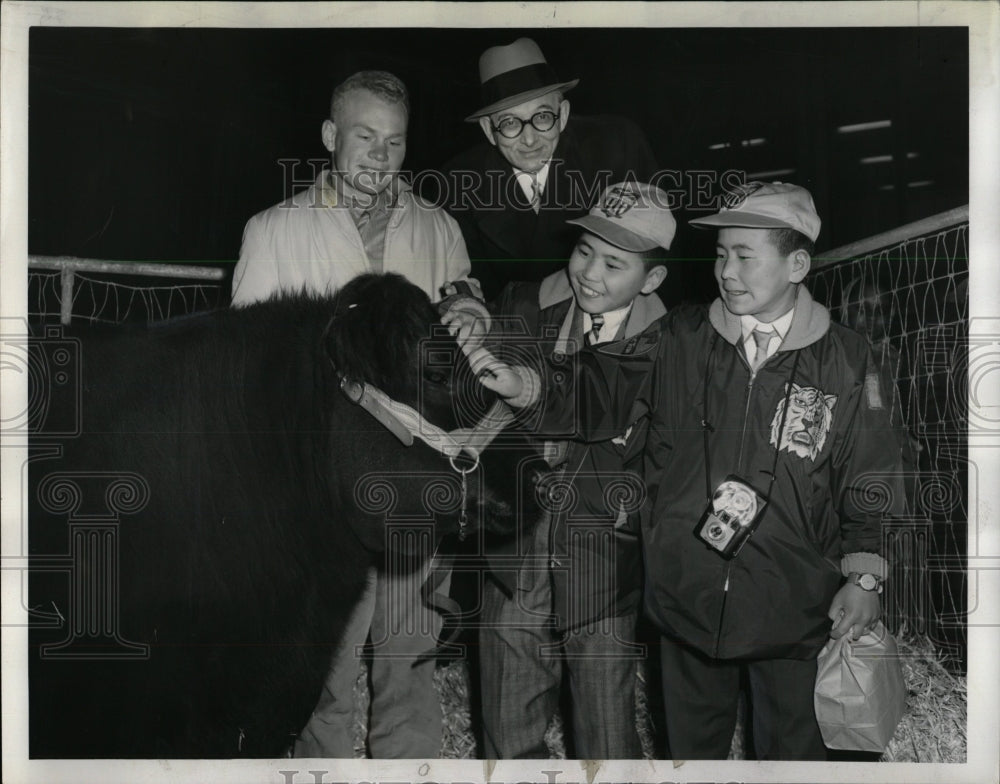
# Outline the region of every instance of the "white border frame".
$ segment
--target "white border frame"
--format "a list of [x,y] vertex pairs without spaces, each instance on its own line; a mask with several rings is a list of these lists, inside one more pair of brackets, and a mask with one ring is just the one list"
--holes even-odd
[[[0,257],[2,264],[0,314],[5,333],[26,319],[27,266],[28,34],[30,26],[361,27],[393,26],[476,27],[734,27],[968,26],[970,31],[970,262],[970,337],[1000,342],[1000,267],[995,256],[1000,248],[1000,121],[1000,5],[994,2],[890,2],[660,3],[647,2],[483,3],[227,3],[3,2],[0,36]],[[637,761],[593,763],[553,760],[536,762],[333,760],[228,761],[210,764],[196,761],[27,761],[27,641],[16,570],[3,570],[2,700],[4,777],[7,782],[181,781],[315,783],[314,771],[328,771],[319,781],[420,782],[742,781],[751,782],[981,782],[998,780],[1000,621],[996,599],[1000,596],[1000,483],[989,485],[988,477],[1000,477],[1000,427],[970,444],[969,455],[983,478],[977,499],[970,499],[970,530],[978,536],[970,547],[968,756],[965,764],[705,762]],[[27,449],[2,433],[2,558],[20,558],[21,470]],[[0,378],[0,423],[26,409],[27,379],[7,371]],[[990,389],[972,390],[969,413],[997,426],[997,370],[992,370]]]

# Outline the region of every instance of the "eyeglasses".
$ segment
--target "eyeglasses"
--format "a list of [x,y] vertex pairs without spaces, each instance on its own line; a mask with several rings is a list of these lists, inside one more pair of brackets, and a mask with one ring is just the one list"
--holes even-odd
[[553,128],[560,115],[551,111],[545,110],[536,113],[528,120],[523,120],[519,118],[510,116],[504,118],[492,129],[506,138],[511,139],[517,138],[523,131],[524,126],[530,123],[535,130],[542,132],[548,131]]

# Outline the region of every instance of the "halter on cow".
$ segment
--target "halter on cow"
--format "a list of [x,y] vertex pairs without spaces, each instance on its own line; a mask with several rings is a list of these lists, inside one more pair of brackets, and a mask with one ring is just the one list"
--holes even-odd
[[[391,397],[374,385],[350,379],[338,369],[334,359],[329,357],[339,381],[340,389],[351,402],[361,407],[390,432],[405,446],[412,446],[416,437],[448,459],[451,466],[462,478],[462,508],[460,514],[460,539],[466,538],[467,516],[467,475],[479,468],[479,456],[507,426],[514,422],[514,415],[506,404],[498,398],[472,428],[459,428],[449,431],[430,422],[416,409]],[[472,465],[463,469],[455,459],[463,452],[473,460]],[[338,317],[335,312],[324,330],[324,340],[335,325]],[[359,303],[353,302],[347,305],[347,311],[355,309]]]

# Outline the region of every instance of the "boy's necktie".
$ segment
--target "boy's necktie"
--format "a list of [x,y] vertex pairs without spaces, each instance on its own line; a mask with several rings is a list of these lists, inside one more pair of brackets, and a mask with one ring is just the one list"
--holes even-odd
[[590,316],[592,325],[587,337],[589,345],[593,345],[599,342],[600,332],[605,320],[603,315],[599,314],[595,314]]
[[776,334],[770,330],[765,331],[758,328],[751,333],[754,340],[756,348],[756,352],[751,364],[752,369],[755,371],[762,365],[768,356],[767,352],[771,339]]

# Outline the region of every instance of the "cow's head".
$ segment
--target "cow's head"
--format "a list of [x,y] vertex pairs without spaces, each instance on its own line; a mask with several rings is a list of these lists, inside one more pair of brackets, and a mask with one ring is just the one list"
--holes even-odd
[[[473,427],[496,399],[478,382],[456,342],[439,323],[439,314],[425,293],[400,275],[391,274],[359,276],[340,289],[334,299],[334,311],[326,336],[326,350],[336,370],[350,381],[374,386],[393,399],[418,411],[428,422],[446,431]],[[476,475],[470,474],[471,502],[487,529],[499,533],[512,532],[517,524],[531,523],[538,512],[533,483],[546,467],[524,439],[519,443],[507,436],[502,446],[490,446],[481,456],[482,470]],[[398,447],[413,452],[402,458],[448,473],[472,465],[464,456],[453,461],[428,453],[429,448],[418,441],[411,447]],[[418,494],[420,489],[415,487],[406,496]],[[414,484],[400,477],[398,483]]]
[[[436,313],[427,295],[400,275],[390,274],[367,274],[355,278],[339,290],[334,300],[334,313],[327,336],[327,350],[337,369],[349,379],[374,385],[396,400],[416,407],[419,391],[419,342],[428,337],[428,325],[437,319]],[[448,379],[436,378],[442,386]]]

